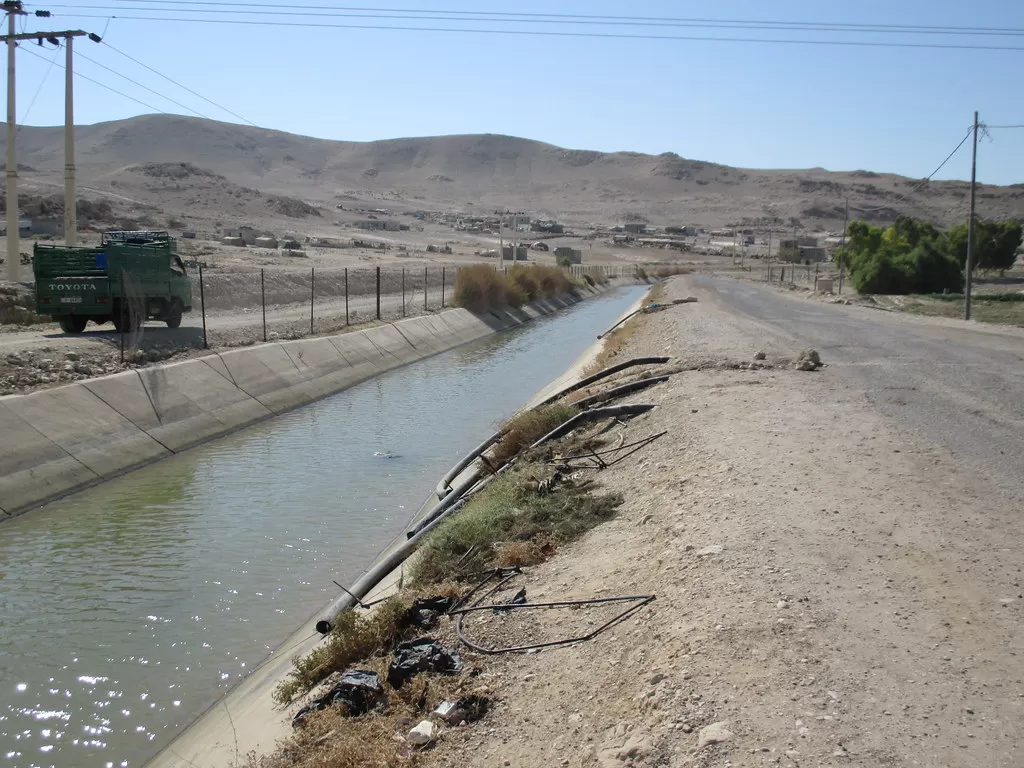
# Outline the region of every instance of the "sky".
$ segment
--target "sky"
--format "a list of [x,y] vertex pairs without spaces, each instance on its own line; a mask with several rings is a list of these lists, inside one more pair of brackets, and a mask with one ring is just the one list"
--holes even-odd
[[[976,110],[988,126],[1024,124],[1024,4],[1018,0],[775,0],[518,0],[348,0],[369,11],[341,11],[347,0],[305,0],[274,16],[238,12],[267,10],[268,0],[230,0],[235,6],[163,4],[145,0],[58,0],[53,4],[27,4],[25,9],[49,8],[53,17],[19,19],[19,31],[82,29],[102,35],[105,43],[76,40],[76,72],[108,87],[76,77],[76,123],[94,123],[154,112],[194,114],[323,138],[362,141],[397,137],[471,133],[510,134],[577,149],[673,152],[687,158],[752,168],[864,169],[921,178],[931,174],[966,135]],[[699,28],[690,26],[565,25],[453,20],[442,11],[566,14],[637,17],[991,28],[1017,31],[1007,35],[846,34],[828,31]],[[18,48],[18,121],[33,125],[63,124],[63,53],[27,42]],[[988,184],[1024,183],[1024,129],[990,129],[979,143],[978,179]],[[508,30],[822,41],[826,44],[563,37],[507,34]],[[1015,47],[1022,50],[979,50],[840,46],[836,40]],[[970,141],[934,178],[970,177]],[[504,30],[499,34],[350,28],[342,25],[407,26]],[[414,9],[440,19],[385,19],[338,15],[351,12],[370,16],[389,9]],[[121,55],[120,51],[184,86],[186,91]]]

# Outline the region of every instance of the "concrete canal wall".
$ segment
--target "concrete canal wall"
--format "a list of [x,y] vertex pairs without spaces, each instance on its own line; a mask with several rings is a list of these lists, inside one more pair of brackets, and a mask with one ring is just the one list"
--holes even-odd
[[[478,316],[460,308],[338,335],[262,345],[216,353],[182,362],[139,369],[0,400],[0,521],[71,492],[340,391],[383,372],[521,324],[577,302],[576,298],[539,301],[519,309]],[[583,296],[600,292],[589,288]]]

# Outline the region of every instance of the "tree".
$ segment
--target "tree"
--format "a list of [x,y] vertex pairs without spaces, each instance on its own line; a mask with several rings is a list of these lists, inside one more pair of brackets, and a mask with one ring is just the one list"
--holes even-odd
[[[1022,227],[1020,222],[1015,220],[1007,220],[999,222],[980,220],[975,222],[973,266],[982,270],[997,270],[1001,272],[1012,267],[1016,258],[1016,252],[1022,242]],[[950,230],[948,237],[951,251],[963,269],[966,264],[968,229],[968,223],[957,225]]]

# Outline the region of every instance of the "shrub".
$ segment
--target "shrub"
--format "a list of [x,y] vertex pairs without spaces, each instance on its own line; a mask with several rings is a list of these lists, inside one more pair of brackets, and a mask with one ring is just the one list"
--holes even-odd
[[510,306],[516,307],[524,303],[525,297],[511,282],[488,265],[474,265],[461,268],[457,272],[454,290],[453,304],[479,314],[490,310]]
[[550,298],[575,293],[577,287],[562,270],[553,267],[513,265],[505,275],[486,265],[474,265],[458,269],[453,300],[454,305],[479,313],[508,306],[517,307],[528,301]]
[[528,301],[535,301],[540,295],[541,288],[534,268],[519,265],[515,265],[509,269],[506,278],[519,288]]
[[439,582],[452,577],[455,571],[470,573],[505,562],[537,562],[555,549],[558,544],[573,540],[600,523],[611,518],[623,500],[619,495],[593,495],[587,483],[563,486],[551,493],[538,493],[535,477],[550,474],[550,469],[538,464],[524,464],[498,477],[467,504],[465,508],[441,525],[426,538],[413,569],[413,582],[423,585]]

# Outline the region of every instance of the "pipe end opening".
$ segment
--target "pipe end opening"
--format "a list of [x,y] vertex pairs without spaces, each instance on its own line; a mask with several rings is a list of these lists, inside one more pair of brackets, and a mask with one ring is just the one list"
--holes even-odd
[[316,631],[322,634],[322,635],[326,635],[330,632],[332,627],[330,622],[325,619],[321,619],[316,623],[315,627]]

